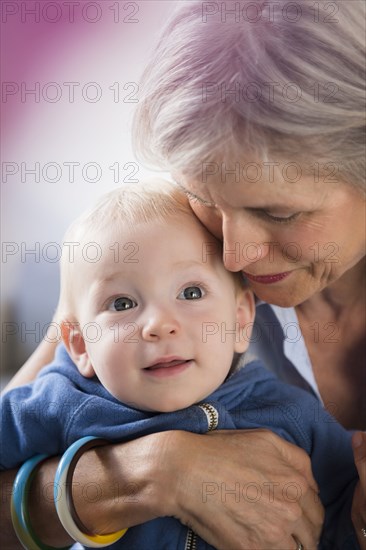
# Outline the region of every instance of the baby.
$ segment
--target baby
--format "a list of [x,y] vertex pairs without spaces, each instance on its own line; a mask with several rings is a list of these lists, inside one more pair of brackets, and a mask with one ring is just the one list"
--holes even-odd
[[[14,468],[37,453],[59,455],[82,436],[91,435],[113,441],[125,441],[159,431],[177,429],[203,433],[216,429],[244,429],[267,428],[306,450],[311,457],[314,476],[320,488],[320,497],[327,511],[320,548],[357,548],[350,512],[353,492],[357,479],[349,434],[321,408],[313,396],[304,391],[280,382],[257,361],[244,363],[244,353],[248,347],[255,309],[253,295],[244,285],[240,274],[229,273],[223,266],[221,244],[195,217],[185,196],[168,182],[160,181],[119,188],[104,196],[96,207],[76,220],[66,234],[61,263],[61,296],[58,310],[64,346],[59,346],[54,362],[40,373],[34,383],[10,391],[2,398],[2,447],[0,453],[0,466],[4,469]],[[113,548],[186,548],[199,538],[174,518],[159,518],[130,528]],[[198,548],[212,548],[200,539]]]

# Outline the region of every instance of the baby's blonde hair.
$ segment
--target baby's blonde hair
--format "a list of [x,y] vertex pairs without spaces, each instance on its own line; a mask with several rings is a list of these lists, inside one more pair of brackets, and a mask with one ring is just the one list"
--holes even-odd
[[[67,230],[63,240],[64,245],[61,260],[61,281],[60,300],[57,315],[59,322],[74,319],[77,308],[77,297],[73,291],[75,286],[74,279],[77,275],[77,267],[81,254],[80,250],[89,243],[98,243],[99,236],[116,228],[122,231],[133,229],[136,225],[153,221],[160,221],[164,223],[168,220],[181,215],[195,218],[200,225],[200,221],[195,216],[184,193],[173,184],[160,178],[131,185],[125,185],[103,195],[95,205],[76,219]],[[222,250],[221,243],[217,242],[217,253],[221,254]],[[76,251],[71,261],[70,254],[73,245]]]

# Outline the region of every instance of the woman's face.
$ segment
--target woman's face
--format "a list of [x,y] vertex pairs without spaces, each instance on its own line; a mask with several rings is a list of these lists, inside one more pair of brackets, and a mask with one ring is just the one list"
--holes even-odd
[[337,181],[329,181],[331,177],[299,176],[289,171],[287,177],[278,178],[268,171],[268,176],[255,181],[244,178],[243,172],[229,173],[228,165],[210,166],[209,174],[203,174],[202,181],[192,181],[182,178],[176,178],[188,194],[193,210],[206,227],[216,236],[224,240],[223,254],[225,266],[232,271],[243,270],[256,294],[262,300],[285,307],[298,305],[336,280],[344,273],[359,262],[365,253],[365,201],[361,192],[350,185]]

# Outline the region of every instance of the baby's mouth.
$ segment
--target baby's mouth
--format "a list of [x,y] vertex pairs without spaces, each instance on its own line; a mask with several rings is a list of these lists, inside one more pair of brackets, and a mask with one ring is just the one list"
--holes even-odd
[[176,357],[169,356],[171,357],[163,357],[159,358],[143,370],[150,377],[156,380],[163,380],[178,376],[183,373],[192,366],[194,362],[193,359],[185,359],[180,357],[174,356]]
[[157,362],[150,366],[145,368],[144,370],[154,370],[162,368],[169,368],[174,367],[178,365],[181,365],[190,361],[191,360],[180,359],[176,359],[174,360]]

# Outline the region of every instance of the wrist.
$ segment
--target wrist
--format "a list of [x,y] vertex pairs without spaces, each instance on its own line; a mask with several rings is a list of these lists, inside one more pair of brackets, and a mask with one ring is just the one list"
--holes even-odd
[[92,531],[101,534],[105,534],[146,522],[157,517],[175,514],[175,500],[173,496],[177,479],[177,472],[174,460],[176,453],[172,452],[178,432],[163,432],[143,437],[130,442],[92,449],[81,456],[74,471],[72,490],[75,509],[83,524]]
[[58,463],[59,458],[50,458],[37,469],[36,473],[29,492],[29,509],[30,521],[33,529],[40,540],[45,544],[57,547],[63,547],[72,544],[72,540],[63,528],[59,520],[54,503],[53,494],[53,486],[54,478]]
[[197,493],[197,489],[200,490],[200,484],[195,477],[196,464],[195,460],[196,456],[200,454],[199,448],[199,444],[204,436],[189,432],[176,430],[162,433],[161,434],[159,453],[157,459],[154,463],[156,467],[153,473],[155,484],[156,509],[159,511],[159,517],[170,516],[178,518],[184,521],[189,515],[189,511],[192,510],[195,499],[200,497]]
[[179,517],[180,503],[184,498],[183,494],[185,485],[183,478],[185,469],[183,464],[186,450],[186,439],[193,435],[187,432],[175,430],[155,434],[158,438],[150,441],[151,447],[149,451],[148,471],[145,477],[150,479],[151,487],[152,505],[157,517],[162,517],[169,516]]

